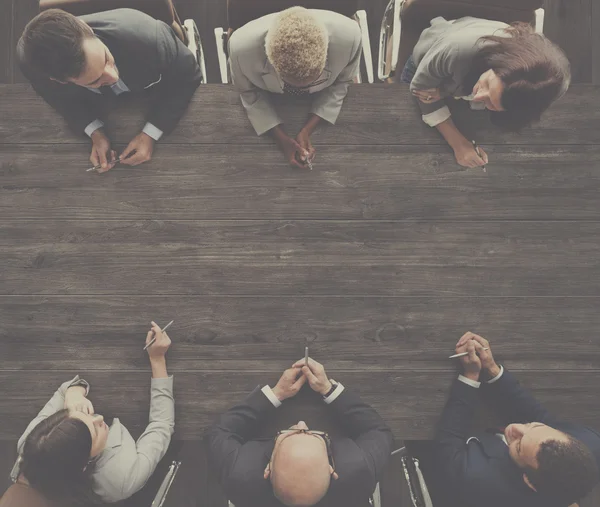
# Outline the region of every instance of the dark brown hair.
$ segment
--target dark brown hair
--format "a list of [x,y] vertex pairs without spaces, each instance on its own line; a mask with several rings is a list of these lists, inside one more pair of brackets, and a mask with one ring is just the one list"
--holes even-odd
[[544,36],[535,32],[528,23],[514,23],[507,30],[511,37],[487,36],[479,39],[480,48],[475,58],[471,69],[464,83],[465,88],[471,90],[483,72],[492,69],[505,85],[501,100],[504,111],[490,112],[492,123],[510,130],[517,131],[539,120],[543,112],[557,99],[565,93],[570,83],[570,65],[563,51]]
[[600,478],[600,472],[596,461],[591,451],[579,440],[567,435],[568,441],[553,440],[542,443],[537,455],[538,468],[526,467],[525,471],[529,480],[539,494],[555,502],[567,505],[578,502],[589,494]]
[[92,446],[92,437],[89,429],[83,421],[69,417],[69,412],[65,409],[50,416],[38,424],[27,437],[22,454],[21,472],[32,486],[58,505],[70,507],[84,507],[101,504],[99,497],[93,492],[91,482],[91,469],[88,465]]
[[86,60],[82,44],[85,38],[93,37],[94,33],[86,24],[67,12],[57,9],[50,9],[41,13],[30,21],[26,26],[18,44],[21,55],[24,63],[33,70],[58,80],[65,81],[69,78],[75,78],[81,75],[85,68]]

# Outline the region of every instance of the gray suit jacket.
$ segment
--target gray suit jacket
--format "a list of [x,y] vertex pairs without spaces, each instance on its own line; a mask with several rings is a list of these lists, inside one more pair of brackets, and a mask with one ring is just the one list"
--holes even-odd
[[[265,47],[265,39],[268,31],[279,14],[274,13],[248,23],[234,32],[229,41],[229,50],[232,81],[241,94],[241,99],[250,120],[258,135],[262,135],[282,122],[270,100],[267,92],[283,94],[283,82],[267,58]],[[314,9],[310,11],[325,24],[329,34],[329,43],[326,67],[318,80],[328,79],[323,83],[308,90],[312,93],[316,94],[312,105],[311,112],[333,124],[337,119],[350,84],[359,72],[360,59],[362,50],[360,29],[357,23],[348,17],[330,11]]]
[[[174,428],[173,376],[165,379],[151,379],[151,394],[149,424],[136,442],[126,428],[115,418],[110,428],[105,449],[92,461],[92,478],[94,491],[106,502],[116,502],[129,497],[141,489],[153,473],[158,463],[164,456],[168,448]],[[27,437],[36,425],[48,417],[64,408],[65,395],[68,388],[81,382],[78,376],[62,384],[50,400],[28,426],[18,442],[18,453],[21,454]],[[20,472],[20,457],[15,464],[11,473],[12,480],[16,481]]]
[[[199,67],[191,51],[179,40],[171,28],[164,23],[136,10],[130,9],[117,9],[84,16],[80,18],[90,26],[98,38],[107,46],[114,57],[121,78],[132,93],[155,91],[156,99],[146,120],[154,125],[166,135],[172,131],[183,115],[202,77]],[[29,68],[23,61],[23,40],[18,40],[17,53],[23,74],[27,77],[38,94],[64,117],[74,131],[82,133],[88,124],[104,116],[104,103],[103,96],[78,85],[57,83]]]
[[481,46],[478,41],[481,37],[493,35],[500,36],[511,36],[503,30],[508,27],[506,23],[470,17],[466,17],[455,20],[448,21],[442,17],[438,17],[431,20],[431,26],[423,31],[413,51],[413,59],[418,68],[410,85],[410,90],[421,90],[437,88],[440,90],[441,100],[428,104],[418,101],[426,122],[426,116],[446,107],[444,101],[445,97],[455,97],[468,96],[473,92],[464,88],[463,83],[471,68],[474,58]]

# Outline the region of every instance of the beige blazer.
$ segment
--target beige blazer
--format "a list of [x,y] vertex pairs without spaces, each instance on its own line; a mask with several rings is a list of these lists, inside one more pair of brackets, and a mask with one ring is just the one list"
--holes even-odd
[[[242,103],[257,134],[261,135],[282,123],[270,99],[268,92],[282,94],[284,83],[268,60],[265,47],[265,39],[268,31],[274,22],[278,14],[274,13],[250,22],[233,32],[229,40],[229,50],[231,74],[233,83],[240,92]],[[358,74],[362,49],[360,28],[356,22],[345,16],[330,11],[313,9],[310,11],[319,18],[325,25],[329,34],[329,43],[326,67],[317,81],[327,79],[323,83],[308,90],[314,97],[311,112],[333,124],[337,119],[349,86]]]
[[[93,489],[105,502],[116,502],[129,497],[141,489],[153,473],[158,463],[164,456],[168,448],[174,429],[173,377],[161,379],[151,379],[151,394],[149,424],[136,442],[127,430],[116,417],[111,424],[105,449],[91,461]],[[35,426],[48,417],[64,408],[65,395],[68,388],[73,385],[89,385],[78,377],[62,384],[53,396],[27,428],[19,440],[17,449],[20,456],[26,439]],[[11,473],[12,480],[16,481],[20,472],[21,458],[19,457]]]

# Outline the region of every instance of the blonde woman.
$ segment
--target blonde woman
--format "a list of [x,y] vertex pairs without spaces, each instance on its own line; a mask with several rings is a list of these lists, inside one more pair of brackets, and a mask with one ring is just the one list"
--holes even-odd
[[[334,125],[339,114],[350,83],[358,73],[362,48],[360,30],[356,22],[345,16],[329,11],[294,7],[279,13],[268,15],[248,23],[234,32],[229,41],[230,68],[233,82],[240,92],[242,103],[257,134],[270,133],[292,166],[304,168],[311,165],[315,152],[310,140],[311,135],[322,119]],[[295,139],[287,134],[269,96],[269,92],[294,96],[314,94],[309,119]]]

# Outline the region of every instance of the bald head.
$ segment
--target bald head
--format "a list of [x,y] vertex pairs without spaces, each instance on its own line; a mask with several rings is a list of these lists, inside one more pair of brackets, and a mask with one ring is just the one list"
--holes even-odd
[[271,463],[270,478],[275,496],[283,503],[290,507],[305,507],[314,505],[320,501],[326,494],[330,484],[332,470],[330,466],[327,454],[327,448],[323,439],[317,436],[306,434],[283,435],[275,447]]

